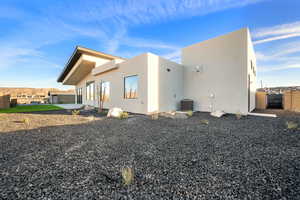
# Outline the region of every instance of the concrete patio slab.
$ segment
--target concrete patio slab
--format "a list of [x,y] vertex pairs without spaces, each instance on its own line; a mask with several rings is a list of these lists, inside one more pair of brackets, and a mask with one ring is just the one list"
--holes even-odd
[[83,107],[85,105],[79,104],[53,104],[56,106],[66,109],[79,109]]

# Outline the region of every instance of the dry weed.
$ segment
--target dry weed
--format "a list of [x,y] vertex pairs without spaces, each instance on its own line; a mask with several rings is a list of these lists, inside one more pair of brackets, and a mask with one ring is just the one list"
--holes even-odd
[[134,174],[133,169],[129,167],[126,167],[122,169],[121,172],[122,177],[124,185],[129,185],[133,183],[134,179]]

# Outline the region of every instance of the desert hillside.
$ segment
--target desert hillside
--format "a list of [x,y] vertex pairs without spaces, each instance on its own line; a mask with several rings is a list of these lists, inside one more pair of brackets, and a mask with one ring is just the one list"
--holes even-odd
[[30,103],[35,102],[45,103],[48,102],[48,96],[49,92],[54,93],[75,93],[74,90],[61,90],[54,88],[8,88],[0,87],[0,95],[4,95],[9,94],[12,100],[13,99],[17,99],[17,102],[23,104],[25,103],[26,104]]

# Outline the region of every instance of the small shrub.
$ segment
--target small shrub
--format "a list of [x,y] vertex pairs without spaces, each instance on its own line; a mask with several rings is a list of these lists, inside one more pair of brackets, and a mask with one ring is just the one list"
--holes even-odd
[[187,116],[191,117],[192,115],[193,117],[193,111],[189,110],[191,111],[187,111]]
[[127,112],[122,112],[120,115],[120,119],[127,119],[129,115]]
[[27,125],[29,124],[29,120],[30,119],[26,118],[20,121],[20,122]]
[[131,185],[129,184],[133,183],[134,179],[134,174],[133,169],[129,167],[126,167],[122,169],[121,172],[122,177],[124,185]]
[[153,113],[155,114],[151,114],[151,119],[153,120],[157,120],[159,118],[159,114],[157,113]]
[[80,114],[80,110],[73,110],[72,113],[72,115],[79,115]]
[[241,111],[240,113],[239,111],[235,114],[236,118],[236,119],[240,120],[242,117]]
[[108,111],[109,110],[107,110],[101,109],[103,110],[98,110],[97,112],[102,115],[107,115]]
[[206,119],[204,119],[199,121],[201,122],[199,123],[209,125],[209,121]]
[[286,124],[287,129],[297,129],[298,128],[298,124],[294,122],[290,121],[287,121]]

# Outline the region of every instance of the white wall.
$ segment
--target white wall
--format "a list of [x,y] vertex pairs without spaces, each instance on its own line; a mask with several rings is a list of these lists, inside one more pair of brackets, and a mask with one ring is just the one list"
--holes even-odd
[[[98,106],[99,91],[100,81],[106,81],[110,82],[110,99],[108,102],[104,102],[104,108],[119,107],[126,111],[145,114],[160,111],[160,112],[167,111],[178,110],[180,101],[183,97],[183,66],[165,59],[153,54],[147,53],[133,58],[118,64],[119,68],[115,70],[95,76],[91,74],[87,75],[76,87],[83,87],[83,104],[94,106]],[[138,74],[138,99],[124,99],[124,77]],[[97,93],[95,101],[86,101],[86,82],[95,81]],[[171,71],[167,71],[168,68]]]
[[[108,108],[117,107],[121,108],[126,111],[137,113],[147,113],[147,64],[147,54],[142,54],[124,62],[119,64],[119,68],[116,70],[101,74],[97,76],[92,76],[91,73],[82,80],[76,87],[83,87],[83,104],[95,106],[98,106],[99,90],[101,80],[110,82],[110,99],[108,102],[104,102],[104,108]],[[124,99],[124,77],[132,75],[138,75],[138,99]],[[85,84],[90,81],[95,81],[96,91],[97,89],[96,101],[86,101],[86,91]]]
[[[152,82],[150,87],[155,85],[156,89],[154,90],[153,94],[149,94],[150,96],[157,95],[158,101],[157,100],[158,105],[156,111],[164,112],[178,110],[179,108],[180,102],[183,98],[183,66],[174,62],[170,61],[158,56],[153,54],[149,54],[149,69],[156,69],[154,75],[152,78]],[[155,111],[152,109],[148,112]],[[154,105],[156,104],[151,104]]]
[[159,86],[159,110],[162,111],[175,111],[180,109],[180,102],[183,98],[183,70],[184,70],[183,66],[176,63],[175,62],[171,62],[167,60],[160,57],[159,60],[159,81],[160,79]]
[[[246,114],[248,110],[247,69],[247,29],[241,29],[241,30],[193,45],[187,47],[182,49],[182,63],[185,67],[184,74],[184,97],[194,100],[194,109],[200,111],[222,110],[228,113],[234,113],[239,112]],[[200,66],[200,72],[196,72],[196,66]],[[212,94],[214,98],[210,98]]]
[[[257,87],[256,83],[257,83],[256,79],[257,75],[257,69],[255,52],[253,46],[250,33],[248,29],[247,31],[247,42],[248,46],[247,53],[248,65],[247,70],[248,68],[248,74],[250,77],[250,111],[254,110],[255,108],[256,102],[255,104],[256,99],[255,94],[256,96],[256,91]],[[253,68],[251,68],[251,60],[253,64]]]
[[[95,77],[91,75],[91,72],[90,72],[76,85],[75,89],[80,88],[82,88],[82,103],[86,105],[96,106],[97,105],[97,101],[91,101],[86,99],[86,83],[91,81],[95,81],[96,79]],[[82,55],[81,58],[81,60],[85,60],[95,62],[95,66],[103,65],[104,64],[110,62],[110,60],[108,59],[100,58],[87,55]]]
[[[143,54],[118,64],[118,69],[94,76],[90,73],[75,86],[83,89],[83,104],[95,106],[98,106],[99,87],[101,81],[110,81],[110,100],[104,103],[104,108],[119,107],[126,111],[145,114],[158,111],[162,112],[167,111],[178,110],[181,99],[188,98],[194,100],[194,110],[201,111],[223,110],[228,113],[235,113],[240,112],[244,114],[248,114],[248,75],[250,75],[251,82],[250,89],[251,93],[250,100],[250,109],[255,109],[255,102],[256,78],[251,67],[251,59],[256,69],[256,64],[255,55],[248,29],[241,29],[241,30],[196,44],[187,47],[182,49],[182,65],[172,62],[150,53]],[[138,74],[138,99],[124,99],[124,77]],[[90,81],[95,81],[96,91],[95,90],[96,97],[95,101],[86,101],[86,83]],[[96,64],[98,68],[107,61],[102,61]],[[196,72],[196,66],[199,66],[199,72]]]

